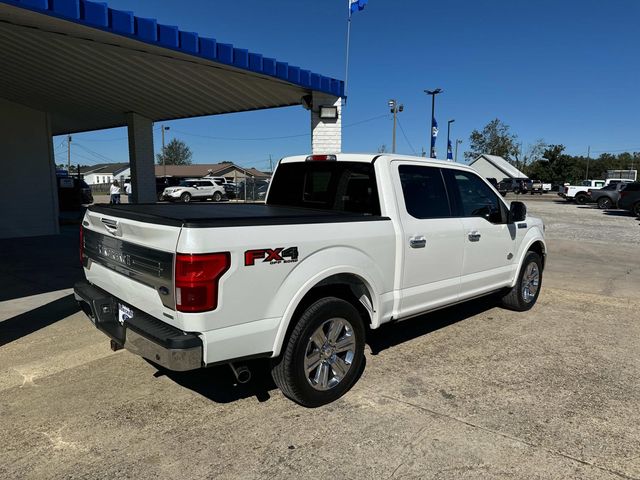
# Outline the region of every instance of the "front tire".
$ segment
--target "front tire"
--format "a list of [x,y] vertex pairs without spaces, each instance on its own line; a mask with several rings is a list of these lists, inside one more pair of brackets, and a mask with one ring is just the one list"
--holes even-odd
[[184,203],[188,203],[190,202],[192,197],[190,193],[186,192],[180,196],[180,201]]
[[539,295],[542,284],[542,259],[536,252],[530,251],[525,256],[519,276],[515,285],[502,299],[502,307],[516,311],[526,311],[532,308],[535,304]]
[[272,374],[274,381],[286,397],[306,407],[317,407],[335,401],[347,392],[357,381],[364,363],[364,349],[365,331],[361,316],[355,307],[347,301],[334,297],[327,297],[318,300],[306,309],[299,318],[285,345],[281,354],[272,364]]

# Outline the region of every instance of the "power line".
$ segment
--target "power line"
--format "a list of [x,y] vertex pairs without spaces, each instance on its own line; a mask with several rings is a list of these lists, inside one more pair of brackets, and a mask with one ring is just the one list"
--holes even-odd
[[77,146],[81,148],[90,154],[104,162],[109,163],[126,163],[124,162],[117,162],[110,158],[104,155],[94,151],[81,144],[74,142],[75,146]]
[[[282,136],[266,137],[256,137],[252,138],[248,137],[225,137],[211,136],[191,133],[173,128],[174,132],[189,136],[209,139],[231,141],[258,141],[277,140],[312,136],[311,133],[298,134]],[[342,128],[348,128],[383,118],[388,118],[391,114],[384,114],[349,124],[343,125]]]
[[621,149],[603,150],[592,150],[592,153],[612,153],[627,152],[631,153],[635,152],[640,151],[640,147],[634,147],[632,148]]
[[415,156],[416,155],[417,156],[418,155],[408,138],[398,118],[397,121],[397,122],[399,126],[405,140],[411,149]]

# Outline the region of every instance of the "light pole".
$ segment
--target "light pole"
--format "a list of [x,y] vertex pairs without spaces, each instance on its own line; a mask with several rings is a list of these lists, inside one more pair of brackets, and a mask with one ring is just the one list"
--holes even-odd
[[587,158],[586,169],[585,180],[589,179],[588,178],[589,167],[590,155],[590,146],[588,146]]
[[455,122],[455,119],[452,119],[447,121],[447,142],[446,146],[447,150],[447,160],[451,160],[454,158],[450,158],[450,154],[453,152],[450,152],[450,132],[451,124]]
[[70,135],[68,135],[68,161],[67,170],[70,175],[71,169],[71,150],[72,136]]
[[402,112],[404,108],[402,104],[398,105],[397,101],[394,99],[390,99],[388,103],[391,113],[393,113],[393,122],[392,145],[392,153],[396,153],[396,133],[397,113]]
[[464,142],[463,141],[459,139],[456,139],[455,149],[455,153],[454,160],[457,164],[457,157],[458,149],[458,145],[459,145]]
[[424,90],[425,94],[432,96],[431,125],[431,137],[430,139],[431,143],[430,157],[435,159],[436,154],[435,147],[436,135],[434,135],[435,131],[435,98],[437,94],[443,93],[443,90],[441,88],[437,88],[434,90]]
[[170,127],[162,125],[161,127],[162,137],[162,151],[163,171],[163,176],[165,177],[167,176],[166,172],[165,151],[165,131],[169,131]]

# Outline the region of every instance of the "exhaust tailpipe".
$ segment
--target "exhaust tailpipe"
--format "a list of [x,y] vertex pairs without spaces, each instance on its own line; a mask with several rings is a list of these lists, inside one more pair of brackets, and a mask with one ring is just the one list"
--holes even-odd
[[251,373],[249,369],[246,365],[234,365],[233,363],[229,363],[229,365],[236,378],[239,383],[244,384],[250,381],[251,377]]

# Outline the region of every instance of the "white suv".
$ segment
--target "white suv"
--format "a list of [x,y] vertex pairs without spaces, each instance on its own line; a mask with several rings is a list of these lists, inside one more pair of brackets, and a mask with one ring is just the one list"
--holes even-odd
[[204,200],[211,199],[216,202],[220,202],[223,198],[225,194],[225,189],[212,180],[208,179],[184,179],[178,186],[165,188],[162,195],[162,200],[177,201],[187,203],[193,200]]

